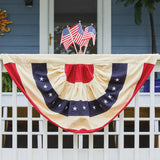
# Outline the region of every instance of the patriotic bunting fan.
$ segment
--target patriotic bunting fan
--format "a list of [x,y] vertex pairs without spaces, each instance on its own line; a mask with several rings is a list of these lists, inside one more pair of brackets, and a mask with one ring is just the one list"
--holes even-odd
[[75,54],[77,55],[13,55],[4,54],[2,56],[4,65],[12,78],[20,89],[36,109],[46,118],[54,124],[68,131],[79,133],[84,133],[97,131],[101,129],[113,120],[129,103],[148,77],[153,68],[158,55],[85,55]]

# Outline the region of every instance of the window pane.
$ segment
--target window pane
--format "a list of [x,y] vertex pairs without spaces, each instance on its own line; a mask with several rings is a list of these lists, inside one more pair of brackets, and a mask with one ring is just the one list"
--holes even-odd
[[27,148],[27,135],[17,135],[17,148]]
[[140,141],[139,147],[142,148],[149,148],[149,135],[140,135],[139,138],[139,143]]
[[93,143],[94,148],[104,148],[104,136],[102,135],[95,135],[94,138],[94,143],[93,141],[94,145]]
[[83,148],[89,148],[89,136],[87,135],[83,135]]
[[17,107],[17,117],[27,117],[28,113],[27,112],[27,107]]
[[128,118],[132,117],[130,118],[133,118],[135,113],[134,112],[134,108],[133,107],[129,107],[125,109],[124,112],[124,117]]
[[25,121],[17,121],[17,131],[20,132],[27,132],[27,123],[29,122]]
[[127,132],[134,132],[134,121],[124,121],[124,131]]
[[[54,35],[55,39],[54,40],[54,53],[69,53],[75,53],[75,50],[73,46],[71,46],[67,52],[66,51],[63,45],[60,45],[61,34],[63,29],[68,25],[71,27],[79,22],[80,19],[83,29],[92,23],[93,23],[95,28],[97,28],[97,0],[90,0],[86,1],[84,0],[78,1],[66,0],[68,1],[62,0],[58,0],[56,1],[55,2],[55,17]],[[90,54],[91,53],[97,53],[97,45],[93,46],[92,41],[93,40],[90,40],[89,45],[87,49],[86,53]],[[77,44],[76,46],[79,51],[79,47]],[[81,49],[84,50],[84,47]]]
[[32,108],[32,117],[36,118],[40,117],[40,115],[38,111],[33,107]]
[[58,135],[48,135],[48,148],[58,148]]
[[124,138],[124,148],[134,148],[134,135],[125,135]]
[[32,135],[32,148],[38,148],[38,146],[37,135]]
[[2,135],[2,148],[12,148],[12,135]]
[[32,132],[39,132],[39,121],[32,121]]
[[146,108],[142,107],[140,109],[140,115],[138,116],[143,117],[147,117],[145,118],[149,117],[150,113],[149,107],[144,107]]
[[149,121],[140,121],[140,125],[139,128],[140,132],[149,132]]
[[73,148],[73,136],[71,135],[63,135],[63,148]]
[[111,121],[113,122],[109,123],[109,132],[116,132],[116,121]]
[[10,132],[12,132],[12,121],[5,120],[5,131]]
[[48,121],[48,132],[58,132],[58,127],[53,124],[52,123]]
[[118,148],[118,135],[109,135],[109,148]]

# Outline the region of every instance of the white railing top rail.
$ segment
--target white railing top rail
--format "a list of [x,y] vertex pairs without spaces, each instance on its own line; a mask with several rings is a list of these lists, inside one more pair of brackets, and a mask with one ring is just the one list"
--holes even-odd
[[[158,59],[159,62],[160,60],[160,53],[156,53],[159,54]],[[2,60],[2,55],[1,57],[2,52],[1,54],[0,52],[0,60]],[[16,53],[11,53],[13,54],[18,54]],[[152,54],[150,53],[145,53],[148,54]],[[10,53],[6,53],[9,54],[10,54]],[[21,53],[24,54],[26,53]]]

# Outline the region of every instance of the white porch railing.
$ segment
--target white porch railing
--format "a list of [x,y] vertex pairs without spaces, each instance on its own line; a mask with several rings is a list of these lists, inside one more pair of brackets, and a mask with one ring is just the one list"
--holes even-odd
[[[17,93],[17,87],[13,82],[12,87],[12,92],[6,93],[2,92],[2,83],[0,86],[0,160],[77,160],[129,160],[159,160],[160,154],[160,92],[154,93],[155,72],[160,72],[160,57],[150,77],[150,93],[139,92],[129,105],[111,124],[107,126],[101,131],[95,133],[85,134],[75,134],[68,132],[66,132],[50,123],[39,114],[28,102],[22,93]],[[0,68],[0,83],[2,80],[2,72],[6,72],[1,61]]]

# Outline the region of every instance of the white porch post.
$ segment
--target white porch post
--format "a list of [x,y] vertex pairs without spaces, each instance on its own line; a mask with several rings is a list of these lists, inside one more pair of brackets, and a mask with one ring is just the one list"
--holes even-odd
[[98,38],[97,45],[97,53],[100,54],[111,54],[111,0],[97,0],[97,40]]
[[[40,20],[39,24],[40,32],[39,34],[40,36],[39,40],[40,38],[39,46],[40,46],[39,50],[40,54],[48,54],[49,52],[49,25],[48,27],[49,21],[49,14],[48,10],[49,6],[49,1],[47,0],[40,0]],[[42,140],[43,144],[42,157],[43,160],[47,160],[48,159],[47,148],[47,121],[43,116],[43,142]]]
[[48,13],[49,15],[48,10],[48,0],[40,0],[40,20],[39,24],[40,22],[39,28],[40,26],[40,35],[39,33],[40,37],[39,46],[40,46],[39,50],[40,54],[48,54],[48,43],[49,45],[48,35],[49,31],[48,33]]
[[98,54],[102,54],[103,52],[102,47],[103,49],[103,41],[102,37],[103,33],[103,28],[102,30],[103,26],[102,28],[103,24],[102,26],[103,22],[103,18],[102,17],[103,13],[102,9],[103,5],[103,0],[97,0],[97,52]]
[[103,53],[106,54],[111,54],[111,0],[104,0],[103,3]]

